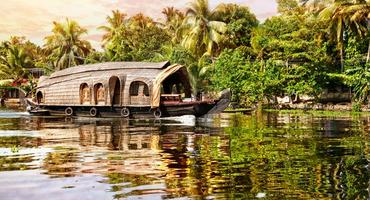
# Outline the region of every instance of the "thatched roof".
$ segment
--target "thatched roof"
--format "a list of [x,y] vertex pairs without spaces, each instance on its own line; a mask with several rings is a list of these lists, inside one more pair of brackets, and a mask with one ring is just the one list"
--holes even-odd
[[130,80],[138,78],[149,80],[154,80],[159,73],[171,65],[167,60],[166,62],[155,63],[143,62],[110,62],[94,64],[84,65],[69,68],[52,73],[49,77],[42,76],[39,80],[38,88],[48,87],[48,86],[65,82],[75,81],[85,79],[90,79],[95,81],[108,80],[111,76],[125,77]]
[[156,63],[150,62],[110,62],[94,64],[84,65],[77,66],[58,71],[52,74],[49,78],[54,78],[81,73],[91,72],[102,71],[116,70],[129,69],[162,69],[169,66],[171,64],[167,61],[165,62]]
[[54,73],[47,77],[41,77],[37,89],[47,93],[47,100],[52,100],[59,103],[62,102],[67,102],[75,104],[79,103],[79,90],[81,84],[87,84],[91,87],[101,82],[106,87],[111,87],[111,78],[115,77],[121,80],[123,96],[121,100],[121,105],[127,105],[129,102],[129,89],[132,82],[141,81],[148,85],[151,94],[150,105],[153,107],[158,107],[160,102],[161,84],[167,81],[169,85],[177,82],[181,83],[185,88],[187,97],[191,95],[191,88],[188,73],[185,66],[177,65],[178,64],[172,65],[168,62],[155,63],[141,62],[112,62],[78,66],[62,70]]

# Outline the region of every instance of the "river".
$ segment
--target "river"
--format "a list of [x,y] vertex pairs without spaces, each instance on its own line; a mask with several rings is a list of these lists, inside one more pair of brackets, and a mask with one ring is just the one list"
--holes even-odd
[[40,117],[31,117],[26,113],[10,111],[0,111],[0,200],[81,199],[251,199],[369,199],[370,178],[370,142],[369,137],[370,123],[370,116],[334,113],[266,112],[261,115],[224,114],[206,118],[195,119],[191,116],[158,120],[130,120],[108,119]]

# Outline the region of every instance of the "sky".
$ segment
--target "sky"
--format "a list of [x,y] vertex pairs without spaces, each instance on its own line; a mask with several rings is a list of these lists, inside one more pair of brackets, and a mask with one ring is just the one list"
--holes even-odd
[[[0,41],[7,40],[12,36],[26,36],[30,41],[42,46],[44,37],[51,34],[52,24],[53,21],[62,22],[67,18],[75,20],[83,27],[88,30],[88,34],[84,38],[90,41],[94,48],[99,48],[101,44],[101,40],[102,32],[96,28],[106,24],[106,16],[111,15],[111,11],[117,9],[131,16],[140,12],[152,17],[156,20],[160,20],[164,18],[161,12],[163,8],[172,6],[183,11],[188,5],[189,0],[8,0],[1,2],[0,13],[2,13],[0,20]],[[235,3],[249,7],[260,21],[277,14],[277,6],[274,0],[209,0],[211,9],[222,3]]]

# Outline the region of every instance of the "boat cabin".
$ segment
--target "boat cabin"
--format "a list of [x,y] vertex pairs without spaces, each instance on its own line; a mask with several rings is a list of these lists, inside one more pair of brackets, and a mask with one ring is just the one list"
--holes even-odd
[[172,65],[168,62],[155,63],[133,62],[108,62],[74,67],[55,72],[48,77],[44,76],[40,78],[36,94],[36,104],[45,105],[82,106],[97,106],[140,107],[148,107],[155,108],[160,106],[161,101],[174,102],[178,102],[185,98],[191,98],[191,88],[186,67],[179,65]]

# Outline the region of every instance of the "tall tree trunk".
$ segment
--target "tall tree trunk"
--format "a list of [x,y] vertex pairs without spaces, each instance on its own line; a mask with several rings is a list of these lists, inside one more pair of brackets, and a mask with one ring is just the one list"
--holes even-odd
[[344,70],[344,56],[343,43],[340,48],[340,60],[341,64],[340,62],[341,66],[341,72],[345,71]]
[[344,23],[341,19],[340,24],[341,24],[340,29],[340,34],[337,39],[338,41],[339,48],[340,54],[340,61],[341,69],[341,73],[343,73],[344,69],[344,30],[343,23]]
[[368,63],[370,58],[370,40],[369,42],[367,56],[366,63]]

